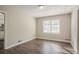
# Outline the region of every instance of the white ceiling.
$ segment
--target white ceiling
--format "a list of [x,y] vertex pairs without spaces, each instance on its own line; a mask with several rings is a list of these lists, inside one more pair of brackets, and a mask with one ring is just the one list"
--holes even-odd
[[[43,16],[51,16],[51,15],[56,15],[56,14],[63,14],[63,13],[68,13],[71,12],[74,9],[78,8],[79,6],[78,5],[45,5],[43,9],[39,9],[37,5],[20,5],[20,6],[16,6],[17,7],[21,9],[24,11],[25,9],[28,12],[28,14],[30,14],[31,16],[33,16],[33,17],[43,17]],[[12,6],[11,6],[12,7]],[[14,7],[15,7],[15,6]]]
[[72,5],[45,5],[43,9],[39,9],[38,6],[34,5],[29,5],[31,6],[17,6],[23,9],[28,11],[28,13],[35,17],[40,17],[53,15],[65,13],[69,13],[70,12],[74,9],[78,8],[78,6],[74,5],[76,6]]

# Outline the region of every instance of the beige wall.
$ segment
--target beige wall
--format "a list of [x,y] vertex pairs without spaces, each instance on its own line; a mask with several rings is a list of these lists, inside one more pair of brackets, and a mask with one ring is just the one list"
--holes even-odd
[[6,14],[6,19],[5,22],[6,26],[5,30],[6,28],[5,39],[6,37],[5,42],[5,48],[7,48],[15,45],[19,43],[18,42],[20,39],[22,42],[32,40],[30,39],[34,39],[35,35],[35,18],[34,18],[27,14],[28,11],[26,10],[22,10],[22,9],[15,6],[4,6],[0,7],[0,9],[4,11]]
[[[56,40],[63,41],[67,41],[68,38],[70,41],[71,37],[71,14],[63,14],[61,15],[54,16],[44,17],[38,18],[36,19],[36,23],[37,27],[36,25],[37,31],[36,32],[37,38],[47,39]],[[59,19],[60,21],[60,34],[52,34],[54,33],[50,34],[46,34],[42,32],[43,30],[41,29],[43,29],[42,25],[42,21],[45,20],[54,20],[55,19]]]

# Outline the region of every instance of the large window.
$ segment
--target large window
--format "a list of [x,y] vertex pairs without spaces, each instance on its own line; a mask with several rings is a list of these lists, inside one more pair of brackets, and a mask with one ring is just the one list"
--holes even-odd
[[44,21],[43,22],[43,32],[46,33],[50,33],[50,21],[48,20]]
[[52,33],[59,34],[60,32],[60,21],[58,20],[44,20],[43,23],[43,33]]

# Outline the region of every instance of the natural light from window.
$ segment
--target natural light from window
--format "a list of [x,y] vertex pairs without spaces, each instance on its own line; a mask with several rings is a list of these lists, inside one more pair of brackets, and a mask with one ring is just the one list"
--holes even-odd
[[59,34],[60,32],[60,20],[44,20],[43,23],[43,33],[50,33]]

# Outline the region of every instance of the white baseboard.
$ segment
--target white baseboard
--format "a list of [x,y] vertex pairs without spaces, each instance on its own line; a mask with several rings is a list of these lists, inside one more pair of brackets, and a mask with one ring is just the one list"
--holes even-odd
[[14,44],[4,48],[4,49],[8,49],[16,46],[21,44],[32,40],[36,38],[35,37],[28,40],[24,41],[23,41],[19,43]]
[[74,54],[79,54],[79,52],[76,50],[74,50]]
[[49,40],[56,41],[63,42],[72,43],[69,41],[67,41],[59,39],[60,40],[56,39],[49,39],[37,37],[37,38],[42,39]]

